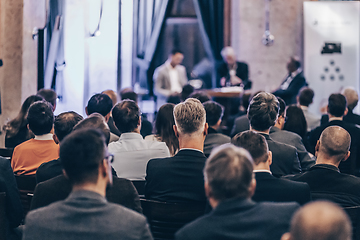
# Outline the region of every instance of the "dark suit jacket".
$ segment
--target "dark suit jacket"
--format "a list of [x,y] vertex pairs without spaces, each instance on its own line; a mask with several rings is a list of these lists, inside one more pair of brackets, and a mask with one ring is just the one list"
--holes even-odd
[[71,193],[65,200],[54,203],[46,207],[30,211],[26,218],[26,223],[24,227],[24,231],[23,240],[45,239],[58,240],[88,240],[111,239],[136,240],[140,239],[147,240],[152,239],[146,218],[142,215],[117,204],[109,203],[104,197],[97,193],[83,190],[79,190]]
[[300,173],[301,169],[300,164],[297,153],[296,148],[289,145],[274,141],[270,136],[266,134],[261,134],[266,138],[268,145],[269,149],[272,153],[272,163],[270,167],[272,174],[276,177],[280,177],[285,175],[292,174]]
[[189,149],[181,149],[175,156],[167,158],[152,159],[148,162],[146,172],[145,197],[149,199],[167,202],[190,202],[188,201],[206,202],[204,187],[204,181],[203,170],[206,159],[205,155],[200,151]]
[[344,207],[360,206],[360,178],[351,175],[340,173],[338,168],[332,165],[322,164],[317,164],[312,167],[306,172],[289,178],[290,180],[305,182],[309,185],[313,200],[318,200],[323,199],[335,202],[341,206]]
[[[307,86],[307,84],[302,72],[295,76],[289,85],[287,89],[283,90],[280,88],[276,90],[273,94],[281,98],[285,101],[286,105],[288,105],[296,103],[296,98],[298,94],[300,89],[305,86]],[[284,82],[287,80],[285,79],[283,82]]]
[[301,169],[304,171],[309,168],[315,164],[315,157],[311,158],[303,143],[302,139],[298,134],[284,130],[280,130],[280,129],[276,127],[272,127],[270,130],[270,137],[275,141],[286,144],[292,146],[296,148],[301,166]]
[[296,203],[272,203],[268,202],[256,203],[248,199],[242,199],[236,198],[223,201],[210,213],[188,224],[177,232],[175,236],[175,240],[216,240],[220,239],[225,240],[237,240],[241,239],[252,240],[276,240],[280,239],[282,235],[289,230],[290,221],[293,214],[300,206]]
[[339,126],[343,128],[348,131],[351,136],[351,142],[350,151],[351,153],[349,159],[343,162],[341,162],[339,168],[342,173],[353,174],[355,175],[359,173],[360,165],[360,129],[354,125],[343,121],[337,120],[333,120],[316,128],[310,132],[308,142],[308,151],[315,154],[315,148],[317,141],[320,137],[323,130],[329,126]]
[[[72,187],[68,179],[63,176],[65,175],[61,175],[40,183],[36,186],[31,204],[31,210],[46,206],[54,202],[66,199],[71,192]],[[122,178],[113,177],[113,185],[107,189],[106,194],[107,201],[119,204],[136,211],[142,213],[142,210],[138,194],[133,184],[129,180]]]
[[[244,85],[244,89],[250,89],[252,85],[252,83],[249,79],[248,74],[248,66],[246,63],[242,62],[236,62],[237,66],[236,72],[236,76],[242,79]],[[230,78],[229,71],[227,63],[223,62],[218,66],[217,72],[218,70],[218,83],[217,87],[222,87],[220,84],[220,80],[223,76],[224,77],[227,79],[229,79]]]
[[208,134],[205,139],[204,144],[204,152],[205,156],[209,156],[213,148],[214,148],[221,145],[226,143],[230,143],[231,139],[230,137],[221,133],[215,132],[217,131],[210,127],[209,126],[208,133]]
[[343,117],[343,121],[353,124],[360,125],[360,116],[354,113],[353,112],[352,110],[348,109],[348,111],[347,115]]
[[10,162],[7,158],[0,157],[0,192],[6,192],[6,204],[5,208],[7,220],[7,226],[0,226],[2,227],[6,227],[7,238],[9,238],[12,233],[12,229],[20,225],[23,217],[23,210],[17,185],[13,171],[10,164]]
[[231,131],[231,132],[230,136],[232,137],[236,135],[236,134],[250,129],[249,118],[248,120],[247,114],[245,114],[235,119],[233,127]]
[[290,202],[295,201],[301,205],[303,205],[311,200],[311,195],[309,186],[305,183],[296,182],[285,179],[276,178],[271,174],[267,172],[255,172],[256,184],[256,188],[255,193],[252,198],[256,202],[264,201],[279,202]]

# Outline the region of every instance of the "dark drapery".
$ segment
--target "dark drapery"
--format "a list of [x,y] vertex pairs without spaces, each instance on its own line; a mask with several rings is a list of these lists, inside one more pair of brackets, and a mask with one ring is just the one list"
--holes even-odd
[[224,47],[223,33],[224,31],[224,0],[193,0],[200,28],[203,38],[205,48],[208,55],[211,59],[210,59],[214,65],[213,72],[212,82],[212,86],[215,87],[216,85],[216,70],[218,62],[221,62],[222,58],[220,53],[222,48]]

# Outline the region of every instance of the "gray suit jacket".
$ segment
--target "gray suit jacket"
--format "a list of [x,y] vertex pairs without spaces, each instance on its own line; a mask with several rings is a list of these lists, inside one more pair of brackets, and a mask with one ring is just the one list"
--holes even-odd
[[[230,137],[221,133],[214,132],[210,132],[210,127],[209,130],[208,134],[205,139],[204,144],[204,152],[205,156],[209,156],[213,148],[214,148],[221,145],[226,143],[230,143],[231,139]],[[213,131],[215,131],[214,129]]]
[[[155,71],[154,75],[155,87],[154,91],[157,96],[162,96],[166,98],[168,97],[172,94],[171,89],[171,85],[169,71],[169,70],[167,66],[165,62],[164,64],[158,67]],[[180,85],[182,86],[186,85],[188,80],[187,78],[186,71],[185,67],[181,65],[177,65],[176,68],[178,72],[178,77]]]
[[280,130],[280,129],[276,127],[272,127],[270,130],[270,137],[275,141],[286,144],[292,146],[296,148],[301,166],[301,169],[304,171],[308,169],[315,164],[315,157],[310,157],[310,156],[305,147],[300,136],[292,132],[291,132],[284,130]]
[[250,126],[249,121],[247,115],[248,114],[245,114],[235,119],[234,123],[230,136],[232,137],[236,135],[236,134],[250,129]]
[[63,240],[78,240],[84,239],[88,240],[111,239],[152,239],[146,219],[143,215],[142,215],[119,205],[107,202],[104,197],[94,192],[81,190],[72,192],[66,200],[57,202],[46,207],[29,212],[26,218],[23,236],[24,240],[40,239]]

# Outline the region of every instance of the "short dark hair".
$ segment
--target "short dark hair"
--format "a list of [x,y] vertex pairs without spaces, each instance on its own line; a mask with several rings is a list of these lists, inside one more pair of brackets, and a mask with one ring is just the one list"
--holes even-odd
[[183,53],[180,49],[174,48],[173,50],[172,48],[171,55],[174,55],[178,53],[183,54]]
[[123,100],[127,99],[132,100],[137,103],[138,99],[138,95],[133,91],[124,91],[126,92],[121,92],[121,100]]
[[343,116],[347,106],[347,104],[345,96],[339,93],[335,93],[337,94],[332,94],[329,96],[328,103],[328,110],[330,114],[336,117],[340,117]]
[[54,126],[54,131],[59,141],[63,141],[61,140],[72,131],[74,126],[80,121],[84,118],[83,117],[77,113],[73,111],[70,111],[62,113],[55,117]]
[[49,133],[52,129],[54,121],[54,117],[52,109],[52,105],[49,102],[45,101],[38,101],[33,103],[30,107],[28,112],[27,119],[29,126],[30,130],[36,135],[43,135]]
[[279,113],[279,102],[273,94],[265,92],[261,92],[254,96],[251,101],[248,110],[248,118],[251,126],[254,130],[261,131],[267,130],[274,125]]
[[282,98],[278,97],[277,98],[279,102],[279,111],[278,116],[284,116],[286,107],[286,103],[285,102]]
[[204,170],[204,177],[210,188],[211,193],[210,194],[214,199],[221,201],[232,198],[239,197],[246,198],[250,196],[249,187],[253,178],[253,161],[251,156],[245,149],[237,147],[231,144],[225,144],[215,148],[214,148],[206,162]]
[[294,65],[297,69],[301,67],[301,63],[300,59],[296,56],[293,56],[292,55],[291,60],[294,64]]
[[299,104],[303,106],[308,106],[313,102],[314,92],[311,88],[307,87],[305,87],[301,89],[299,95]]
[[107,146],[108,145],[110,140],[110,130],[104,118],[101,114],[97,113],[92,113],[92,114],[87,117],[87,118],[82,120],[75,125],[73,129],[73,131],[86,128],[91,128],[100,130],[103,134],[105,138],[105,142]]
[[206,112],[206,122],[210,125],[208,126],[213,126],[222,118],[224,111],[224,107],[218,103],[213,101],[208,101],[203,104]]
[[183,86],[181,94],[181,100],[184,101],[188,98],[190,94],[194,92],[194,87],[192,85],[188,84],[187,84]]
[[60,160],[64,170],[69,179],[72,184],[79,184],[89,182],[93,183],[97,181],[98,173],[98,168],[104,159],[106,154],[106,150],[105,139],[103,135],[100,131],[96,129],[87,128],[85,129],[77,130],[72,132],[64,138],[60,146]]
[[113,106],[113,103],[111,99],[108,95],[104,94],[94,94],[90,99],[87,104],[87,111],[88,115],[89,115],[96,112],[101,114],[102,116],[106,116],[111,110]]
[[124,100],[119,103],[115,105],[112,111],[112,115],[116,126],[121,133],[133,132],[137,127],[139,122],[140,114],[141,116],[140,110],[138,106],[135,101],[131,100]]
[[48,102],[52,105],[53,109],[56,105],[56,102],[57,96],[56,92],[52,89],[45,89],[44,88],[40,89],[37,93],[37,95],[42,97]]
[[266,162],[268,158],[268,145],[266,140],[264,136],[253,131],[248,130],[243,132],[239,133],[232,138],[231,143],[235,145],[236,146],[241,147],[245,149],[249,152],[253,159],[256,166],[262,162]]
[[189,96],[189,98],[193,98],[197,99],[202,103],[206,102],[210,100],[211,100],[211,98],[206,92],[202,91],[196,91],[192,93]]

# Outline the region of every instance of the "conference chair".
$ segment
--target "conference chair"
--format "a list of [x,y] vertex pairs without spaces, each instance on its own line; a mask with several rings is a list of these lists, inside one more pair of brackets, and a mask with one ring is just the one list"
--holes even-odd
[[20,195],[21,202],[23,206],[24,212],[24,218],[30,209],[31,202],[36,184],[36,179],[35,175],[15,175],[15,177],[19,191]]
[[353,240],[360,240],[360,206],[355,206],[351,207],[346,207],[342,209],[348,214],[348,215],[351,221],[353,230]]
[[7,219],[6,214],[6,193],[4,192],[0,192],[0,240],[6,240],[6,228],[7,224],[6,223]]

